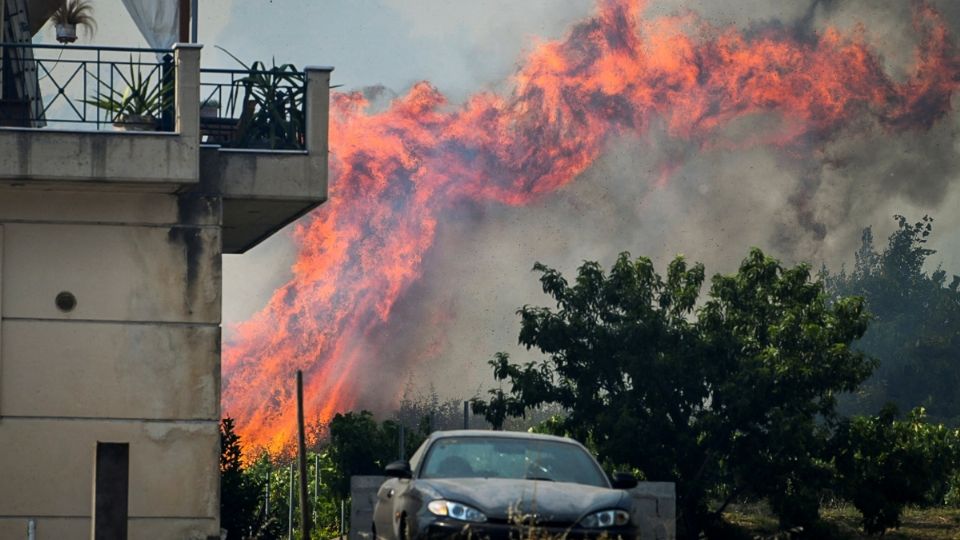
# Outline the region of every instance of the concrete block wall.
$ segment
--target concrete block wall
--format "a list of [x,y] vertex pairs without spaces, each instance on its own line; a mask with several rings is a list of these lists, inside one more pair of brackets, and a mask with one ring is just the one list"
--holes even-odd
[[641,540],[674,540],[676,536],[676,505],[675,484],[671,482],[640,482],[630,493],[634,500],[634,520],[639,524]]
[[[205,539],[219,533],[219,395],[221,246],[218,200],[140,189],[92,190],[60,184],[0,184],[0,539],[26,538],[28,520],[36,520],[38,539],[76,540],[90,538],[96,442],[129,443],[129,538]],[[76,301],[70,310],[59,307],[56,298],[67,291]]]

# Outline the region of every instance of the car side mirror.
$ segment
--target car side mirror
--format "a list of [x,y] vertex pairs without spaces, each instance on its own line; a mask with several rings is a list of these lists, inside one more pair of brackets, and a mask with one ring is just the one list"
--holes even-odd
[[613,474],[612,481],[612,485],[614,489],[623,489],[623,490],[635,488],[638,484],[638,482],[635,476],[629,473],[623,472],[617,472]]
[[403,460],[399,460],[389,464],[385,467],[384,474],[389,477],[402,478],[412,478],[412,473],[409,462]]

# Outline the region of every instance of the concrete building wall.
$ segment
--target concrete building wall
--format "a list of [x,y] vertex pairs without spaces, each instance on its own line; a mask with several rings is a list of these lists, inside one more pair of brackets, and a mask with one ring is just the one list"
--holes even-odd
[[[131,538],[206,538],[219,533],[219,387],[221,258],[219,198],[147,191],[135,186],[87,192],[63,183],[0,184],[0,490],[0,538],[26,538],[27,520],[37,519],[38,539],[89,539],[96,442],[124,442],[130,444],[129,523]],[[55,300],[64,291],[76,297],[76,307],[66,312]]]
[[[297,152],[225,151],[214,145],[201,147],[199,121],[200,46],[176,46],[175,132],[148,133],[0,128],[0,540],[27,538],[28,522],[35,521],[38,540],[77,540],[91,537],[97,443],[127,443],[129,452],[127,490],[129,539],[219,539],[219,438],[221,259],[223,252],[243,252],[327,198],[327,133],[330,68],[306,68],[306,149]],[[103,461],[113,480],[123,486],[122,457]]]

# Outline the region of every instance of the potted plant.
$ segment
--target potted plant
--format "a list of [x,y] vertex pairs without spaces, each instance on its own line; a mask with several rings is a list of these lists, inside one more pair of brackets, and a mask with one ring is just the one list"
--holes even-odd
[[248,74],[237,80],[227,104],[227,111],[239,106],[250,109],[251,114],[241,116],[238,135],[233,144],[238,147],[265,149],[303,149],[306,125],[304,114],[305,102],[304,74],[290,64],[268,66],[259,60],[248,65],[222,47],[218,47],[241,65]]
[[173,83],[154,79],[155,70],[144,77],[138,69],[134,69],[134,63],[131,57],[129,77],[123,77],[129,85],[122,92],[94,77],[107,91],[101,92],[95,100],[83,100],[83,102],[112,113],[111,121],[116,129],[127,131],[153,131],[157,129],[158,119],[164,109],[173,107]]
[[92,14],[93,8],[88,0],[62,0],[50,19],[55,26],[57,40],[62,43],[71,43],[77,40],[77,26],[84,27],[88,36],[92,35],[96,29],[96,22]]
[[214,118],[219,116],[220,104],[218,100],[210,98],[201,102],[200,109],[200,118]]

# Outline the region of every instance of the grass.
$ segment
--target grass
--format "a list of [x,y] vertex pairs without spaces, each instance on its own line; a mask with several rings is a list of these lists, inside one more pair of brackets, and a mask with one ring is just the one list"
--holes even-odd
[[[898,529],[888,530],[882,538],[893,540],[960,540],[960,508],[937,507],[939,508],[907,508],[902,517],[902,526]],[[742,530],[744,538],[772,539],[789,537],[782,533],[778,536],[777,520],[765,505],[759,504],[732,506],[724,515],[726,521]],[[860,528],[860,513],[851,505],[845,504],[822,509],[821,513],[831,533],[830,540],[856,540],[879,537],[865,535]]]

